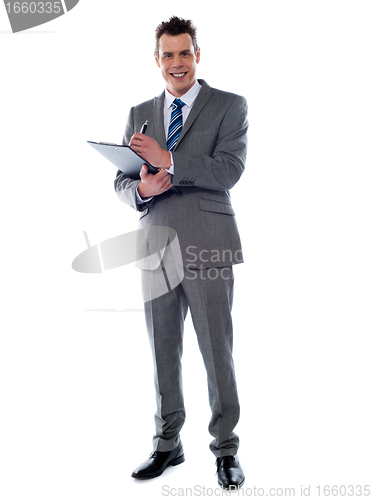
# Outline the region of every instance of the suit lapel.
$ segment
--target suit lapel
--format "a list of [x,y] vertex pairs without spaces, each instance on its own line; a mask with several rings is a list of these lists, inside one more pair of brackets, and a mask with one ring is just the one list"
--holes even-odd
[[176,147],[173,149],[176,150],[183,138],[186,134],[194,122],[197,117],[200,113],[209,99],[212,93],[211,88],[204,80],[198,80],[202,87],[196,99],[188,117],[183,127],[179,138]]
[[154,99],[154,121],[157,138],[157,141],[161,148],[166,150],[167,148],[165,133],[164,128],[164,102],[165,92],[164,92]]
[[[188,117],[183,127],[175,149],[176,150],[182,140],[202,110],[212,94],[210,86],[203,80],[198,80],[202,86]],[[154,121],[156,134],[158,143],[162,149],[167,149],[166,139],[164,127],[164,104],[165,92],[164,92],[154,99]]]

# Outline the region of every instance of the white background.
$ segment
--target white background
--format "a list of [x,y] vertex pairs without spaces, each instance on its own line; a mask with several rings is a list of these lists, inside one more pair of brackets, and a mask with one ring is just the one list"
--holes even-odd
[[301,486],[311,485],[311,497],[317,497],[316,485],[363,485],[371,483],[371,179],[371,87],[371,3],[367,1],[234,1],[223,4],[190,0],[181,7],[162,1],[82,0],[69,14],[29,31],[12,35],[4,7],[0,7],[1,93],[1,271],[0,430],[0,495],[4,500],[162,498],[169,488],[205,488],[206,496],[218,496],[214,459],[209,449],[209,413],[205,372],[190,321],[185,331],[184,378],[187,419],[182,435],[187,462],[157,479],[139,483],[130,478],[131,471],[151,453],[155,402],[152,383],[152,362],[145,329],[137,270],[130,266],[96,276],[73,272],[71,261],[87,247],[82,231],[86,231],[92,244],[137,228],[137,214],[117,199],[112,186],[116,170],[86,145],[86,140],[121,141],[129,107],[161,93],[164,85],[153,59],[154,29],[173,14],[192,19],[198,28],[201,59],[197,74],[212,86],[244,95],[249,103],[249,151],[246,172],[231,193],[245,250],[245,264],[235,267],[235,360],[241,403],[241,419],[237,429],[241,439],[239,456],[246,474],[245,488],[294,487],[299,499]]

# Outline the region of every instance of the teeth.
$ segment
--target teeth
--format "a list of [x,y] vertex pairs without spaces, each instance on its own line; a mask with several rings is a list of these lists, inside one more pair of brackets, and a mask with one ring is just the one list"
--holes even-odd
[[181,73],[179,74],[173,74],[173,76],[178,77],[182,77],[186,74],[185,73]]

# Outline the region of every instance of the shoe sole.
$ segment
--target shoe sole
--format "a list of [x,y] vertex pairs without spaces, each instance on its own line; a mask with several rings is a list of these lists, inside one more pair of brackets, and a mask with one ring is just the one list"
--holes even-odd
[[161,472],[150,476],[142,477],[137,477],[132,474],[131,478],[132,477],[138,480],[143,480],[152,479],[161,476],[166,469],[171,466],[176,466],[184,462],[186,460],[185,459],[184,455],[181,456],[176,458],[168,463],[164,470]]
[[175,459],[168,464],[167,467],[170,466],[176,466],[184,462],[185,460],[184,455],[181,455],[181,456]]
[[236,486],[237,485],[232,485],[226,486],[221,483],[218,481],[219,486],[224,489],[227,490],[236,490],[240,488],[244,483],[245,481],[245,477],[240,484]]

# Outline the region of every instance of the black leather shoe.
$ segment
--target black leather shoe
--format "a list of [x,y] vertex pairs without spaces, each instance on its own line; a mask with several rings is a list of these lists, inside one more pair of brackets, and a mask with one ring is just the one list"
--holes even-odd
[[216,459],[218,481],[219,485],[226,489],[236,489],[242,485],[245,479],[243,471],[239,464],[237,458],[233,456],[226,456],[224,457],[220,457]]
[[179,444],[179,446],[172,450],[168,452],[164,452],[156,451],[151,454],[149,458],[143,463],[132,473],[132,477],[136,479],[151,479],[160,476],[164,471],[167,467],[179,465],[185,461],[182,445],[183,444]]

